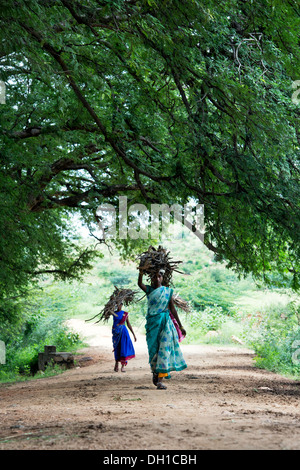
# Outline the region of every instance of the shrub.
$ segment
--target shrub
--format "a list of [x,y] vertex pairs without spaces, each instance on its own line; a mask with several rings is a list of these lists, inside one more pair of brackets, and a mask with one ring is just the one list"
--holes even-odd
[[190,325],[194,328],[204,333],[213,330],[218,330],[225,321],[227,317],[223,310],[220,306],[215,305],[212,307],[206,307],[204,311],[199,311],[191,315],[190,320]]
[[0,334],[6,346],[6,364],[1,366],[0,373],[0,381],[18,380],[25,377],[25,378],[37,372],[38,357],[38,353],[43,351],[45,345],[50,344],[55,345],[58,351],[66,350],[71,351],[75,351],[82,343],[78,334],[70,332],[64,323],[64,318],[57,315],[44,315],[40,313],[36,313],[27,317],[26,321],[18,325],[13,332],[1,328]]
[[299,305],[295,300],[285,305],[274,305],[265,310],[261,316],[259,322],[249,322],[246,332],[248,343],[254,350],[256,354],[255,361],[257,367],[264,368],[276,372],[297,377],[300,375],[300,361],[298,351],[300,343]]

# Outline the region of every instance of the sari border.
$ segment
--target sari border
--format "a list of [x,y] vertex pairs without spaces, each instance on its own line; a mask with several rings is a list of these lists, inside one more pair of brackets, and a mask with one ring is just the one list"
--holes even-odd
[[135,354],[132,355],[124,357],[121,357],[120,359],[121,363],[122,361],[126,362],[131,359],[134,358],[135,358]]
[[172,367],[169,369],[165,369],[159,368],[155,369],[155,372],[158,373],[168,373],[168,374],[173,371],[178,372],[183,370],[187,368],[187,365],[185,364],[182,365],[177,367]]

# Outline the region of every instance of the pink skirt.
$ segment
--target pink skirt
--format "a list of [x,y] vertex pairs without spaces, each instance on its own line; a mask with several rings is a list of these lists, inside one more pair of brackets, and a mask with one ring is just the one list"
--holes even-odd
[[185,337],[182,333],[176,320],[172,313],[170,311],[170,316],[173,322],[175,327],[178,334],[178,339],[180,343]]

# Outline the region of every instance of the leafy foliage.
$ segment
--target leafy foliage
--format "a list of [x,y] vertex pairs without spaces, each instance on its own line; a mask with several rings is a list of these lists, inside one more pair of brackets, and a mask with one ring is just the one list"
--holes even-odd
[[299,377],[300,373],[299,347],[300,343],[300,310],[299,299],[295,299],[286,304],[280,305],[273,305],[268,308],[262,313],[258,323],[252,320],[249,321],[247,330],[245,330],[248,343],[254,350],[256,354],[255,360],[256,366],[262,368],[292,376]]
[[[29,377],[37,372],[38,357],[38,353],[44,351],[44,345],[51,344],[55,344],[58,351],[64,350],[73,351],[83,344],[78,334],[70,331],[64,323],[65,317],[62,313],[61,308],[59,308],[60,315],[53,309],[52,314],[36,307],[36,310],[30,310],[18,323],[13,330],[9,322],[2,322],[0,329],[0,335],[6,346],[6,361],[5,365],[1,365],[0,374],[0,381],[14,381]],[[49,299],[51,296],[48,291],[45,296]],[[59,372],[56,369],[55,373]]]
[[1,238],[0,251],[0,283],[3,303],[2,314],[12,317],[15,304],[7,300],[24,292],[37,272],[50,271],[65,279],[77,275],[91,263],[93,251],[77,251],[67,225],[71,211],[78,211],[88,226],[95,228],[97,206],[105,201],[117,206],[119,195],[127,195],[129,203],[185,203],[191,198],[205,205],[205,245],[240,274],[251,274],[271,283],[274,269],[278,274],[277,283],[299,288],[299,108],[291,100],[291,82],[299,78],[299,8],[294,0],[244,2],[240,0],[221,1],[175,0],[160,2],[141,0],[29,0],[18,2],[3,0],[1,6],[1,78],[6,84],[6,105],[0,105],[1,142],[0,203]]

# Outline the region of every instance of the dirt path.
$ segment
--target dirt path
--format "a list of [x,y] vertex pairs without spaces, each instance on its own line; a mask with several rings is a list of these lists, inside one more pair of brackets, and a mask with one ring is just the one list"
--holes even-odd
[[156,390],[152,384],[148,365],[145,337],[140,334],[135,345],[137,357],[129,362],[126,373],[114,373],[110,328],[87,324],[79,320],[72,320],[72,324],[75,330],[84,330],[90,345],[81,355],[94,358],[82,363],[81,367],[69,370],[58,376],[10,385],[0,385],[0,449],[122,449],[191,450],[216,449],[300,449],[300,413],[299,406],[300,384],[272,373],[252,368],[252,352],[236,347],[197,346],[181,345],[188,367],[182,373],[174,373],[167,390]]

